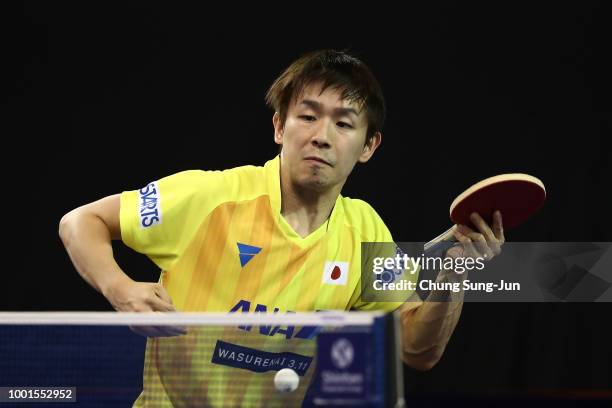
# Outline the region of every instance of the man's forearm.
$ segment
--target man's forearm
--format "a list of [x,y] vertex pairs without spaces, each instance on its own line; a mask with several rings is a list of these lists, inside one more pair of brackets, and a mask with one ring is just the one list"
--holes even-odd
[[78,272],[90,285],[103,294],[112,283],[123,278],[128,278],[116,262],[113,256],[110,233],[103,221],[94,214],[82,212],[78,209],[65,215],[60,222],[59,234],[73,264]]
[[[421,370],[427,370],[433,367],[440,358],[458,322],[462,310],[464,293],[445,290],[432,290],[425,301],[419,307],[412,309],[406,308],[400,311],[400,318],[402,327],[403,353],[404,360],[408,365]],[[453,270],[443,270],[438,275],[436,282],[460,282],[466,278],[462,275],[457,275]]]

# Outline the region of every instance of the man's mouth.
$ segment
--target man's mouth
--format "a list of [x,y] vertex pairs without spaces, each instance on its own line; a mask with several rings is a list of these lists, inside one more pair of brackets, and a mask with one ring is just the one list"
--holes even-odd
[[306,156],[304,160],[315,162],[316,162],[327,165],[331,167],[333,165],[327,161],[319,157],[315,156]]

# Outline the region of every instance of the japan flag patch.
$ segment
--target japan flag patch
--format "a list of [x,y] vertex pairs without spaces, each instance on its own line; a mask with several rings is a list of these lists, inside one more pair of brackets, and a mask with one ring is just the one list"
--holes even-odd
[[326,261],[322,277],[322,283],[330,285],[346,285],[348,281],[348,276],[349,266],[348,262]]

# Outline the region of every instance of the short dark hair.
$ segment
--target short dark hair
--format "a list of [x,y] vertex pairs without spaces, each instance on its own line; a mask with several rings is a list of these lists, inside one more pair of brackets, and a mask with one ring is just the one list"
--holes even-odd
[[281,122],[284,126],[289,105],[293,98],[299,97],[306,87],[314,82],[322,82],[322,92],[331,87],[342,91],[341,98],[366,108],[366,115],[368,123],[366,138],[368,140],[373,137],[375,133],[381,131],[385,118],[386,110],[384,98],[381,87],[369,67],[360,60],[344,51],[328,50],[320,50],[305,54],[294,62],[276,79],[267,92],[266,97],[266,104],[280,114]]

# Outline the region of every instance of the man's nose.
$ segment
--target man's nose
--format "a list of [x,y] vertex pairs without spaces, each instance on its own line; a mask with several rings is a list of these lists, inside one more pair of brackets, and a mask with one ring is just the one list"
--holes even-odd
[[311,143],[315,146],[319,148],[330,148],[333,136],[333,131],[334,131],[332,127],[333,123],[323,120],[325,121],[321,121],[321,125],[316,129],[311,139]]

